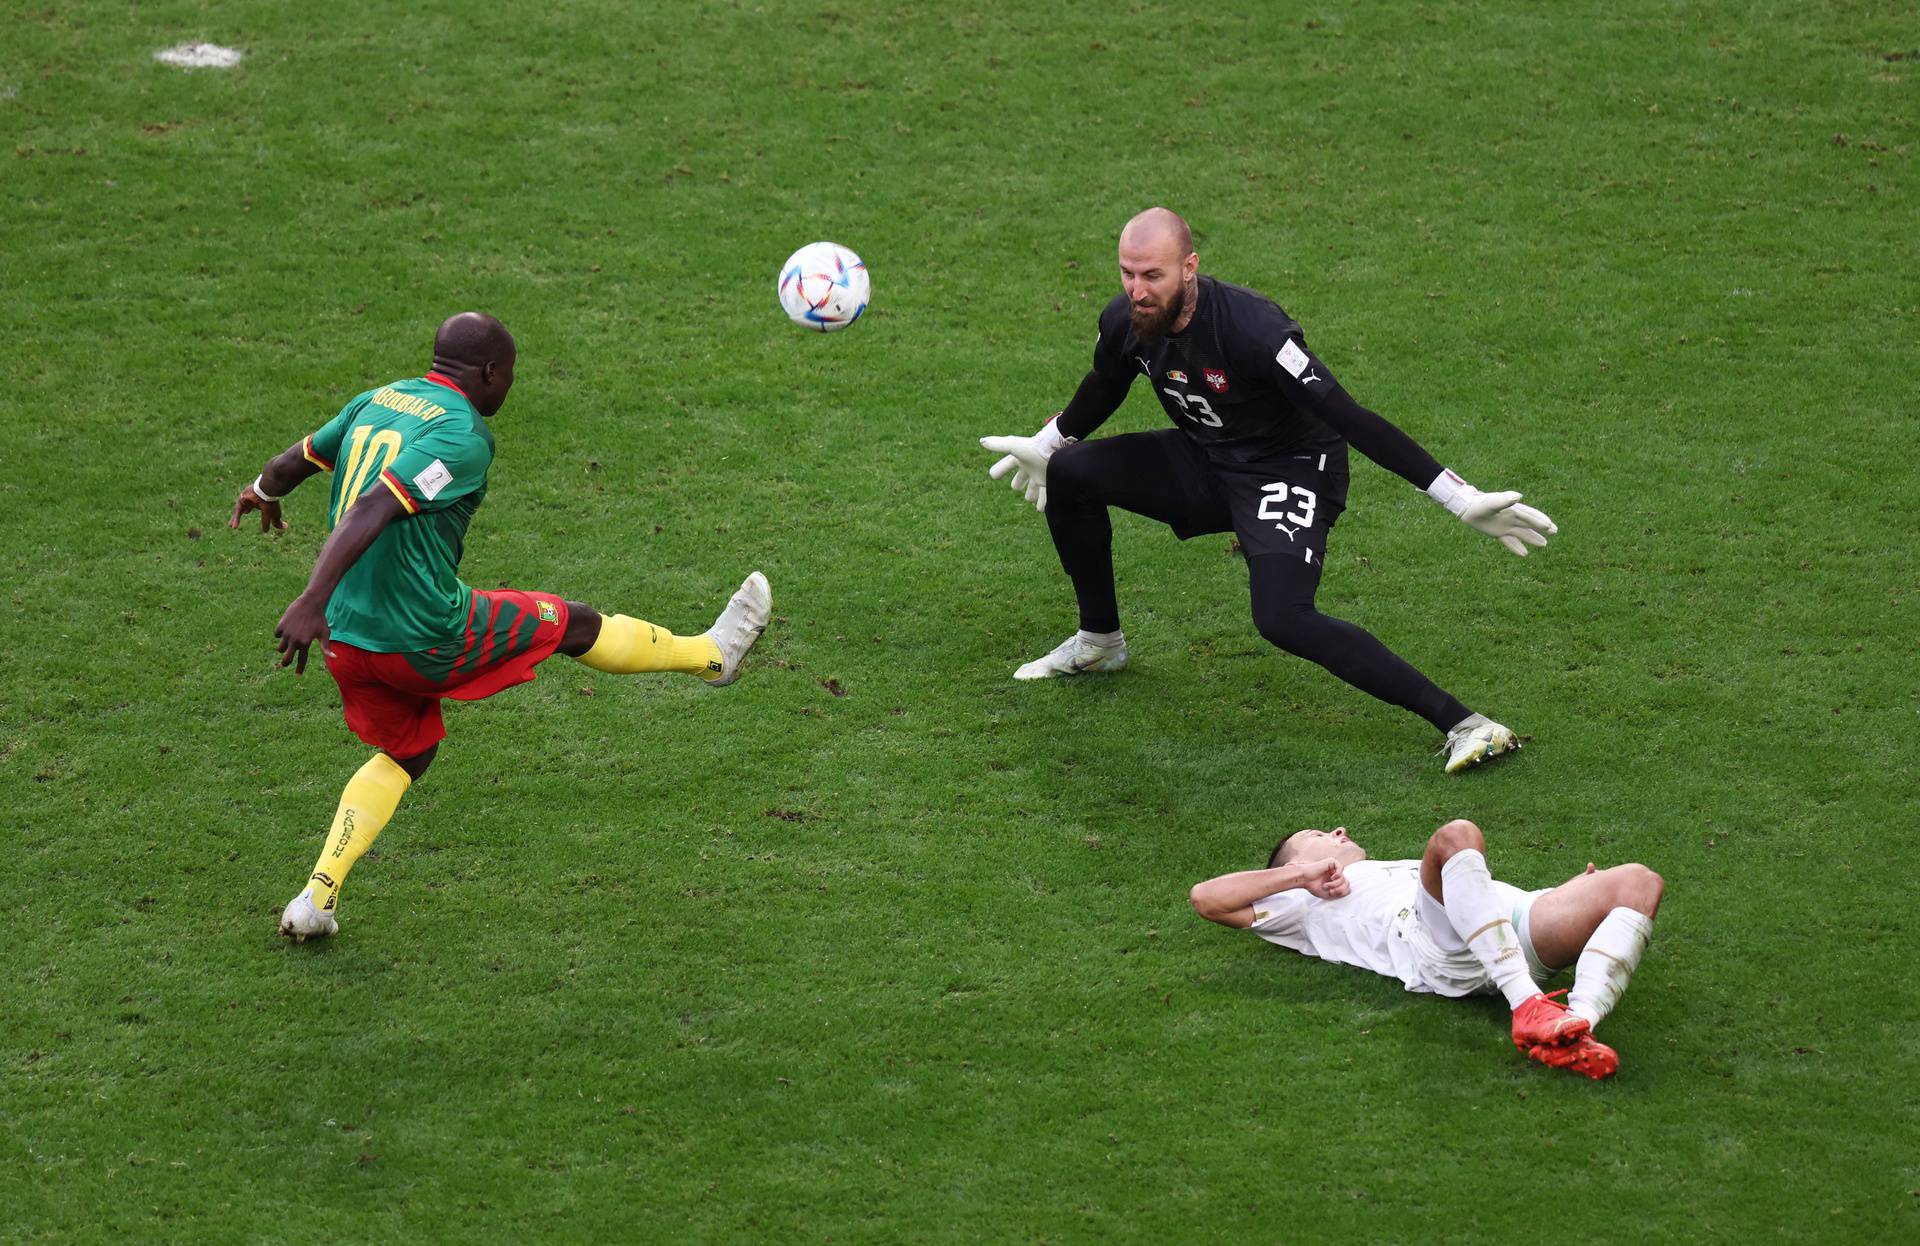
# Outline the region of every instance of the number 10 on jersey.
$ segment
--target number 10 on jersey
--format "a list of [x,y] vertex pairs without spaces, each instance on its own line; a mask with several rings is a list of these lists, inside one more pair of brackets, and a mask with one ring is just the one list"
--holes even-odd
[[360,425],[354,429],[348,459],[341,478],[345,483],[340,492],[332,521],[337,526],[346,511],[361,494],[370,480],[387,469],[398,455],[402,445],[402,435],[395,430],[383,429],[374,434],[368,426]]

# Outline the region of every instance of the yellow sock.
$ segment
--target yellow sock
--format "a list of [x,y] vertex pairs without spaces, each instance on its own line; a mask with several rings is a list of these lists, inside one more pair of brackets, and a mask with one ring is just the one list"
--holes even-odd
[[375,754],[347,783],[327,839],[312,873],[309,888],[315,908],[329,913],[337,907],[339,890],[352,867],[369,848],[392,815],[413,780],[399,764],[383,752]]
[[615,674],[667,671],[697,674],[705,678],[717,678],[724,668],[719,647],[704,633],[689,637],[680,637],[651,623],[623,615],[604,615],[600,632],[593,646],[576,660],[594,669]]

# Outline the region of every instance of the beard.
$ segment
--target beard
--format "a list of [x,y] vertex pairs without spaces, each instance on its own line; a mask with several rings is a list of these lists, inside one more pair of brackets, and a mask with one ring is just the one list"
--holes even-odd
[[1135,335],[1142,344],[1151,346],[1163,339],[1186,310],[1191,300],[1188,284],[1183,282],[1165,308],[1144,310],[1136,305],[1130,305],[1130,322]]

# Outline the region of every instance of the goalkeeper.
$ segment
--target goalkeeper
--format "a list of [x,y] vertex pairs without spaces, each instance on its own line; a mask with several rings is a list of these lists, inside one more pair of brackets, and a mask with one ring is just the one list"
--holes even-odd
[[[1118,239],[1122,289],[1100,316],[1092,366],[1064,411],[1032,437],[986,437],[981,446],[1003,457],[991,469],[1042,511],[1077,600],[1080,629],[1057,648],[1014,671],[1023,680],[1120,670],[1129,661],[1113,584],[1111,506],[1163,521],[1181,538],[1232,531],[1246,556],[1255,627],[1275,646],[1320,665],[1352,686],[1424,718],[1445,735],[1446,771],[1453,773],[1519,747],[1512,730],[1468,708],[1363,629],[1317,611],[1315,600],[1331,528],[1346,505],[1349,445],[1426,492],[1457,517],[1523,556],[1558,530],[1545,513],[1520,503],[1518,492],[1483,493],[1441,465],[1403,431],[1353,400],[1306,345],[1299,325],[1263,294],[1199,273],[1190,230],[1178,214],[1154,207],[1131,219]],[[1174,427],[1085,441],[1121,404],[1136,376],[1145,376]]]

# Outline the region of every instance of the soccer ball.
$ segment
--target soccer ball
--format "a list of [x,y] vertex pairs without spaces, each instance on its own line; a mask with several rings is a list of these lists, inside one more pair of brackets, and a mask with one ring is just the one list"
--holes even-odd
[[871,292],[867,268],[854,252],[838,244],[822,241],[806,245],[794,253],[781,268],[777,284],[778,302],[789,318],[802,327],[828,333],[851,325],[866,310]]

